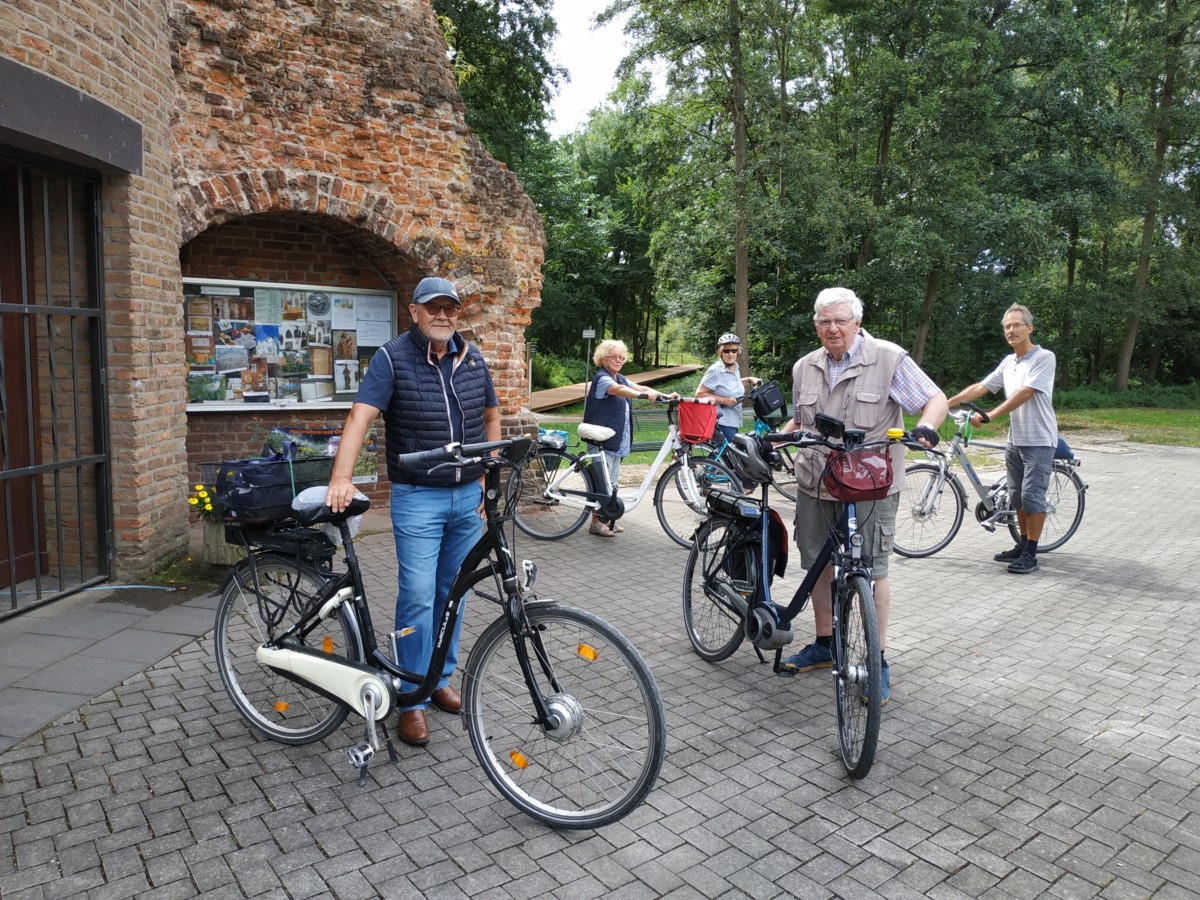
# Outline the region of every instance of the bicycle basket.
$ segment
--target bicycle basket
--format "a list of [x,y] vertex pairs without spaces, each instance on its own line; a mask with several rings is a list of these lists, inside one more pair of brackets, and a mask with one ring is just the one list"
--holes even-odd
[[290,517],[292,500],[300,492],[311,487],[327,485],[331,476],[334,459],[330,457],[309,457],[294,459],[244,459],[201,466],[204,482],[215,486],[216,498],[223,517],[228,521],[263,522]]
[[822,485],[831,498],[843,502],[856,502],[878,500],[886,497],[893,480],[892,464],[890,454],[885,451],[869,450],[844,450],[834,452],[829,456],[822,479]]
[[703,443],[712,440],[717,420],[717,411],[716,406],[705,403],[691,402],[681,402],[678,407],[679,431],[679,437],[684,443],[691,444]]
[[772,380],[764,382],[752,389],[750,396],[752,400],[755,413],[758,418],[768,422],[782,422],[787,416],[787,408],[785,399],[776,381]]

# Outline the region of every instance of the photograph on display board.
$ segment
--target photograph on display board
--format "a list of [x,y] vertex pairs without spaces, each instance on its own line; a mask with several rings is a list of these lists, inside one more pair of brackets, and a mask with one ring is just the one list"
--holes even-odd
[[291,322],[302,321],[306,318],[305,311],[305,291],[283,291],[282,306],[280,318],[284,322]]
[[358,360],[354,359],[346,360],[335,360],[335,375],[334,380],[337,391],[341,393],[353,393],[357,391],[361,381]]
[[333,333],[333,339],[335,350],[335,357],[339,360],[349,360],[357,358],[357,349],[356,332],[349,330],[335,330]]
[[205,315],[188,315],[187,332],[194,335],[206,334],[211,337],[213,328],[213,321],[211,316]]
[[187,316],[212,316],[212,301],[206,297],[198,297],[194,298],[189,298],[187,305]]
[[217,326],[218,328],[217,341],[219,345],[230,346],[235,346],[249,351],[254,349],[257,342],[254,323],[247,321],[218,320]]
[[281,356],[278,366],[278,373],[280,377],[286,378],[303,377],[308,375],[312,369],[308,353],[304,351],[297,352],[285,350]]
[[280,325],[280,349],[286,352],[296,352],[304,350],[308,345],[308,336],[304,322],[285,322]]
[[269,363],[277,362],[281,350],[280,337],[280,326],[272,324],[256,324],[255,329],[256,344],[254,353],[256,357],[264,360]]
[[310,345],[331,346],[331,338],[332,332],[330,319],[315,319],[309,318],[306,324],[307,340]]
[[185,349],[188,368],[194,370],[205,369],[210,370],[215,368],[216,362],[211,331],[206,334],[190,334],[185,336]]
[[194,373],[188,375],[187,388],[187,401],[191,403],[223,401],[225,398],[225,392],[224,379],[220,375],[213,373]]
[[328,346],[310,346],[308,350],[310,365],[310,377],[316,378],[332,379],[334,374],[333,361],[333,350]]
[[241,371],[249,367],[249,353],[244,347],[236,346],[227,346],[217,345],[216,350],[216,366],[218,373],[222,374]]

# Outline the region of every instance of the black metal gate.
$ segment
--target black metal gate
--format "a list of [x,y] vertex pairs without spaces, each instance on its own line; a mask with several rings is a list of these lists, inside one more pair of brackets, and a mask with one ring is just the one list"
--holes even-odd
[[104,313],[99,224],[100,182],[92,173],[65,170],[0,153],[0,619],[108,578],[111,562],[111,515],[107,411],[104,383]]

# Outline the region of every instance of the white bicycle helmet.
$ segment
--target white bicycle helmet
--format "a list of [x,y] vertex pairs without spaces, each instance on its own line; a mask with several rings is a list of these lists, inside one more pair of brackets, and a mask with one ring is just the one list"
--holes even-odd
[[771,472],[769,466],[762,456],[757,441],[751,434],[735,434],[721,457],[721,461],[727,463],[744,485],[759,485],[768,483],[771,479]]
[[717,340],[716,345],[718,348],[727,344],[740,345],[741,343],[740,337],[734,333],[724,333]]

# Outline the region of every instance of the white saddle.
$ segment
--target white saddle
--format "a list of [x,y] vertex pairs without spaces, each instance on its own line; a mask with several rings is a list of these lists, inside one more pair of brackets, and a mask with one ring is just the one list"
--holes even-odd
[[612,438],[616,433],[613,429],[603,426],[586,423],[578,425],[577,432],[580,439],[587,443],[594,444],[601,444]]

